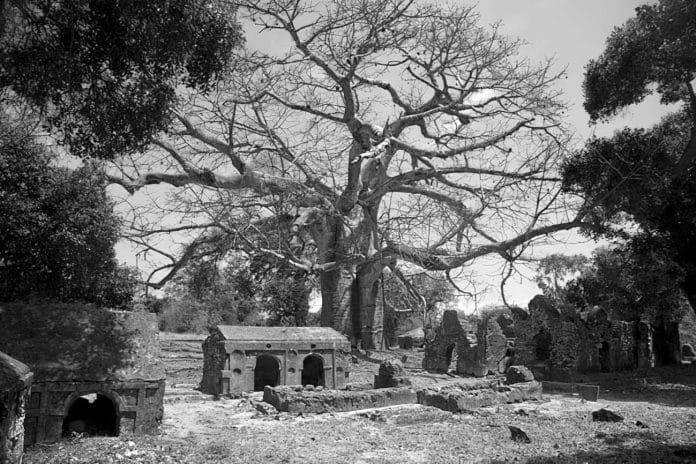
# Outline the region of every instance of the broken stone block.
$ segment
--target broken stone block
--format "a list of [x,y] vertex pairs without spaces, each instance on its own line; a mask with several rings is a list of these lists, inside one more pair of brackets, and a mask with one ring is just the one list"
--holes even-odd
[[618,422],[623,421],[623,417],[617,414],[616,413],[605,408],[592,412],[593,421],[608,422]]
[[253,402],[255,409],[264,415],[273,415],[278,413],[278,410],[272,405],[263,401],[259,402]]
[[506,372],[506,382],[508,385],[511,384],[527,382],[534,380],[534,375],[527,367],[523,366],[510,366]]
[[406,375],[402,363],[398,360],[386,360],[380,364],[378,372],[374,379],[374,388],[380,389],[385,388],[405,386],[411,385],[410,381]]
[[522,443],[531,443],[531,440],[525,432],[519,428],[514,426],[508,426],[511,433],[511,440]]

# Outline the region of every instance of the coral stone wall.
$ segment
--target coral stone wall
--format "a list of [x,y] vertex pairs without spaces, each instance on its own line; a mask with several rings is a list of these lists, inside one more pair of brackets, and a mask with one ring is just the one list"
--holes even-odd
[[33,379],[33,375],[27,366],[4,353],[0,352],[0,463],[17,464],[21,463],[24,444],[24,423],[26,399]]
[[28,393],[29,389],[25,387],[21,389],[0,392],[0,463],[17,464],[21,463],[24,443],[24,425],[26,397]]
[[447,310],[443,314],[440,324],[430,329],[430,333],[425,336],[425,354],[423,362],[424,369],[436,372],[447,372],[453,358],[456,353],[456,373],[461,375],[478,376],[484,376],[490,373],[504,372],[507,362],[506,354],[508,347],[507,338],[498,321],[499,314],[485,314],[481,317],[466,316],[455,310]]
[[554,303],[544,296],[537,296],[529,304],[529,312],[519,309],[514,312],[516,337],[515,346],[515,363],[527,365],[534,370],[536,375],[551,377],[559,377],[576,372],[627,370],[638,367],[641,358],[646,360],[645,364],[650,365],[651,340],[649,324],[643,330],[646,335],[641,338],[638,322],[609,320],[606,312],[599,308],[579,313],[572,307],[555,307]]
[[211,330],[210,336],[206,338],[202,344],[203,352],[204,356],[202,380],[200,386],[201,391],[208,394],[218,394],[221,389],[219,384],[220,380],[220,371],[224,370],[229,367],[225,365],[226,356],[223,345],[221,343],[221,334],[216,330]]

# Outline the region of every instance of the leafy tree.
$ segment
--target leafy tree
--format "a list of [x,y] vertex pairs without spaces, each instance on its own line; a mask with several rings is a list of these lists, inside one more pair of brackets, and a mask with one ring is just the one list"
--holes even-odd
[[[163,219],[134,218],[132,238],[154,251],[160,236],[185,232],[189,245],[177,256],[172,256],[166,276],[151,279],[159,287],[190,259],[197,256],[207,243],[225,241],[234,249],[269,256],[318,277],[322,299],[321,323],[347,333],[367,347],[382,345],[371,329],[381,324],[382,315],[376,303],[383,269],[394,269],[403,261],[427,271],[456,272],[483,256],[497,256],[513,262],[530,242],[578,225],[580,220],[568,214],[555,169],[564,152],[565,135],[560,121],[564,108],[553,85],[563,74],[554,71],[552,62],[533,64],[518,55],[520,41],[502,36],[496,27],[482,27],[472,7],[444,7],[410,0],[288,1],[240,1],[240,14],[277,44],[279,35],[287,38],[287,47],[276,54],[242,50],[234,56],[235,73],[208,94],[192,94],[176,108],[172,130],[157,138],[150,154],[120,160],[110,179],[132,194],[153,184],[168,184],[175,192]],[[174,209],[181,214],[173,221]]]
[[117,267],[113,248],[118,238],[120,223],[113,211],[112,204],[105,191],[106,179],[103,172],[91,165],[72,170],[51,166],[52,158],[39,146],[34,144],[29,136],[13,129],[10,124],[3,124],[0,133],[0,215],[3,219],[0,223],[0,301],[33,298],[47,298],[65,301],[81,300],[107,306],[123,307],[129,303],[135,289],[135,279],[132,270]]
[[50,124],[75,155],[108,158],[140,150],[148,144],[150,137],[167,128],[178,85],[205,90],[227,70],[231,50],[243,41],[229,2],[200,0],[115,0],[82,1],[76,0],[2,0],[0,4],[0,87],[10,88],[44,111]]
[[588,261],[587,257],[580,255],[574,255],[552,254],[543,258],[539,261],[537,273],[535,280],[539,287],[546,296],[558,301],[566,301],[564,284],[571,279],[587,265]]
[[[564,166],[563,173],[566,188],[585,197],[587,202],[584,213],[593,225],[592,232],[612,237],[634,238],[641,249],[647,243],[655,244],[657,254],[667,253],[683,269],[682,287],[692,304],[696,308],[696,176],[692,163],[696,156],[696,96],[693,85],[696,74],[696,50],[693,46],[696,35],[696,4],[688,0],[663,0],[657,3],[638,7],[635,17],[613,32],[602,55],[588,64],[584,83],[585,107],[592,120],[611,117],[628,105],[642,101],[650,92],[657,91],[663,103],[683,103],[683,107],[650,129],[623,129],[610,138],[594,138]],[[638,230],[632,230],[630,224],[637,224]]]
[[202,330],[207,326],[220,323],[229,324],[257,324],[263,322],[269,325],[304,326],[307,322],[311,289],[307,273],[264,255],[255,256],[248,259],[242,257],[237,253],[227,257],[218,255],[216,260],[212,255],[192,260],[165,288],[169,297],[168,311],[165,307],[165,317],[172,319],[167,323],[176,326],[168,329]]
[[586,266],[578,277],[569,282],[563,289],[568,302],[580,309],[585,309],[600,306],[609,312],[614,318],[622,320],[648,320],[657,324],[666,320],[678,321],[684,316],[685,303],[681,286],[683,271],[666,250],[653,240],[642,237],[620,246],[595,250],[591,262]]

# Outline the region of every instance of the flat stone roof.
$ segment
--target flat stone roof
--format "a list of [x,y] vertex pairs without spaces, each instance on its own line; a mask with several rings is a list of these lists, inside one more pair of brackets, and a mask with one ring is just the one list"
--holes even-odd
[[0,350],[26,364],[34,375],[34,382],[51,381],[104,381],[159,380],[166,378],[161,362],[156,315],[147,313],[111,311],[80,304],[57,304],[29,305],[18,303],[0,304]]
[[238,326],[218,325],[217,328],[225,340],[244,342],[334,342],[338,344],[350,344],[346,337],[334,329],[326,327],[270,327],[248,326]]

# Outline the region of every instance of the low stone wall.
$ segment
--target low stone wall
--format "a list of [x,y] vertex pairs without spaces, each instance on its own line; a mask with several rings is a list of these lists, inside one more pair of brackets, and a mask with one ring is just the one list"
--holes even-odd
[[468,379],[464,382],[452,381],[417,390],[407,387],[388,388],[356,391],[334,390],[319,390],[307,389],[300,386],[291,386],[265,387],[263,401],[273,405],[278,411],[294,413],[321,413],[347,411],[416,403],[452,412],[466,412],[494,404],[511,403],[541,398],[542,388],[540,382],[534,381],[504,385],[500,377],[482,379]]
[[431,406],[451,412],[470,412],[482,407],[490,406],[495,404],[512,403],[541,399],[542,391],[541,383],[535,381],[510,385],[497,385],[490,388],[476,389],[463,389],[458,385],[452,385],[442,388],[429,388],[418,391],[418,403],[427,406]]
[[265,386],[263,400],[272,405],[279,411],[294,413],[319,413],[348,411],[405,404],[412,404],[417,402],[417,394],[415,390],[407,387],[393,388],[387,388],[376,390],[348,391],[344,390],[307,390],[300,386],[281,386],[275,387]]

